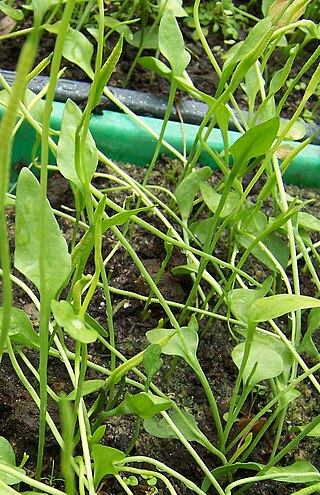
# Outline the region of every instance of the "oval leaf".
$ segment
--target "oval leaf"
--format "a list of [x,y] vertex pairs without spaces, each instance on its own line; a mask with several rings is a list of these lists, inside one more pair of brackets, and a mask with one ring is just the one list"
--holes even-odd
[[[242,378],[245,385],[251,388],[256,384],[264,380],[279,376],[283,370],[283,361],[279,353],[271,348],[268,343],[264,344],[254,340],[251,346],[248,360]],[[235,347],[232,352],[232,358],[238,369],[240,369],[244,353],[245,343],[243,342]],[[250,375],[255,367],[255,371],[251,377]],[[248,383],[249,377],[250,377],[250,381]]]
[[[35,332],[31,321],[24,311],[17,308],[11,307],[9,329],[8,333],[10,340],[16,344],[35,348],[39,348],[39,335]],[[0,331],[2,328],[2,318],[3,308],[0,308]]]
[[258,300],[253,303],[251,309],[250,320],[254,322],[260,322],[267,321],[293,311],[312,308],[320,307],[320,300],[311,297],[292,294],[279,294],[272,296],[266,297]]
[[[88,380],[83,383],[81,389],[81,396],[89,395],[90,394],[95,392],[99,390],[106,384],[105,380],[101,380],[95,379],[97,380]],[[67,399],[71,400],[75,400],[76,398],[77,390],[73,390],[72,392],[68,394]]]
[[86,344],[94,342],[98,338],[98,333],[94,330],[86,326],[86,325],[75,312],[71,304],[66,301],[57,301],[53,300],[51,304],[52,311],[55,319],[59,326],[60,326],[74,339]]
[[[14,262],[15,267],[22,273],[40,289],[40,272],[39,268],[40,240],[39,219],[41,215],[39,198],[40,196],[40,186],[36,178],[28,168],[23,168],[20,173],[17,184],[16,203],[16,232]],[[46,282],[46,290],[48,295],[52,300],[68,277],[71,270],[71,258],[68,252],[68,247],[48,201],[46,201],[46,212],[45,248],[46,270],[45,276]]]
[[[76,169],[75,160],[75,137],[76,131],[80,123],[82,117],[82,113],[78,106],[72,101],[68,99],[65,105],[62,118],[60,135],[58,143],[57,154],[57,163],[60,171],[63,176],[75,184],[80,190],[84,190],[84,177],[82,177],[81,172]],[[96,169],[98,161],[98,155],[95,143],[90,132],[89,131],[86,137],[85,152],[85,164],[87,171],[88,180],[90,181]]]
[[94,75],[91,66],[91,61],[93,53],[93,46],[85,35],[78,31],[74,29],[70,28],[66,36],[63,48],[63,56],[68,60],[77,65],[93,80]]
[[159,28],[159,48],[162,54],[169,62],[173,71],[174,75],[178,76],[181,75],[189,63],[191,58],[190,53],[185,48],[185,44],[178,24],[173,11],[169,9],[162,16]]

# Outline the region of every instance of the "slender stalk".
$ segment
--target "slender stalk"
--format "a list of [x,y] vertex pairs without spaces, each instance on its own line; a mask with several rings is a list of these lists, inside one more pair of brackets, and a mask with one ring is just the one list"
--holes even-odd
[[47,179],[49,152],[50,120],[55,91],[59,73],[63,47],[69,24],[76,0],[71,0],[66,3],[61,22],[60,29],[56,40],[50,73],[50,79],[44,109],[42,125],[43,130],[41,144],[41,163],[40,186],[40,208],[39,229],[40,233],[39,240],[39,266],[40,288],[40,301],[41,301],[39,322],[40,354],[39,370],[40,376],[40,398],[41,402],[40,407],[38,452],[36,472],[36,478],[40,480],[44,450],[47,401],[47,373],[48,351],[48,330],[50,314],[50,306],[51,302],[47,288],[46,275],[46,250],[51,248],[46,245],[46,237],[47,228],[46,223]]
[[0,339],[0,360],[1,362],[4,347],[9,328],[11,307],[12,301],[10,271],[11,271],[9,245],[7,231],[7,225],[5,209],[6,205],[6,195],[9,185],[9,180],[11,160],[11,152],[13,136],[13,130],[15,125],[17,112],[19,104],[25,93],[27,77],[31,69],[33,61],[35,57],[38,43],[39,32],[36,28],[27,40],[22,49],[17,66],[16,76],[12,90],[8,106],[3,116],[0,127],[0,140],[1,144],[0,149],[0,222],[0,262],[3,272],[3,302],[2,325]]

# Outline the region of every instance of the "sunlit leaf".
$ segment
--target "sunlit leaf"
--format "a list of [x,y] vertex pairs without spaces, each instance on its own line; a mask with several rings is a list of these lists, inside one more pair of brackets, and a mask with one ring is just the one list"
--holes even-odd
[[156,50],[158,47],[158,29],[154,29],[153,27],[147,27],[142,31],[138,31],[133,34],[132,38],[129,42],[133,47],[139,48],[141,44],[145,50]]
[[92,457],[94,461],[94,481],[96,488],[104,476],[108,474],[118,474],[119,468],[113,464],[121,461],[126,458],[126,454],[123,452],[117,449],[103,445],[95,444],[92,448]]
[[160,51],[162,54],[169,62],[173,71],[174,75],[181,75],[189,63],[191,58],[190,53],[185,48],[185,44],[178,24],[172,10],[166,10],[160,21],[158,42]]
[[[81,396],[89,395],[90,394],[95,392],[99,390],[106,384],[105,380],[101,380],[98,379],[94,380],[88,380],[84,381],[81,387]],[[75,400],[76,398],[77,390],[73,390],[72,392],[68,394],[67,399],[71,400]]]
[[187,12],[184,10],[182,6],[183,2],[182,0],[160,0],[159,9],[160,11],[164,8],[168,10],[172,10],[176,18],[177,17],[184,17],[188,16]]
[[73,307],[69,302],[65,301],[57,301],[53,300],[51,304],[52,311],[55,319],[59,326],[63,327],[66,332],[74,339],[83,343],[91,343],[95,341],[98,337],[98,333],[93,329],[88,327],[84,322],[74,311]]
[[141,392],[133,395],[126,393],[124,400],[113,410],[115,415],[131,414],[135,414],[143,419],[149,418],[162,411],[167,409],[171,407],[171,403],[169,400],[156,396],[150,392]]
[[[81,165],[76,166],[75,159],[75,140],[76,132],[81,120],[82,114],[81,110],[79,108],[72,100],[68,99],[64,107],[62,118],[60,135],[58,143],[57,154],[57,163],[60,171],[63,176],[75,184],[80,190],[84,190],[84,185],[85,181]],[[85,166],[88,179],[90,181],[96,169],[98,161],[98,155],[95,143],[89,131],[86,137],[85,154],[85,163],[82,165]]]
[[[6,3],[2,1],[0,4],[0,11],[4,13],[6,17],[10,18],[15,21],[21,21],[24,17],[23,11],[19,9],[13,7]],[[2,29],[4,28],[1,25]],[[2,33],[0,34],[4,34],[6,33]],[[16,24],[15,22],[14,25]]]
[[271,18],[274,24],[279,28],[289,24],[297,21],[303,14],[306,8],[307,3],[300,0],[275,0],[271,5],[269,9],[268,14]]
[[[222,195],[216,192],[212,186],[207,182],[201,182],[200,185],[200,190],[204,201],[208,207],[212,212],[216,211],[219,205]],[[232,213],[232,212],[236,207],[239,203],[239,195],[234,192],[230,192],[228,195],[224,205],[220,214],[222,218],[227,216]]]
[[274,474],[279,475],[283,474],[283,477],[277,477],[277,481],[280,481],[294,483],[302,483],[320,481],[320,474],[316,468],[308,461],[298,461],[290,465],[282,467],[275,466],[269,469],[265,474]]
[[298,225],[308,230],[312,230],[320,232],[320,219],[316,218],[315,216],[308,213],[303,212],[299,212],[298,215]]
[[[251,346],[248,360],[243,373],[243,381],[245,385],[251,388],[256,384],[264,380],[279,376],[283,370],[283,360],[277,351],[271,348],[268,343],[268,339],[266,338],[264,343],[258,340],[254,339]],[[232,350],[232,358],[238,369],[240,369],[245,349],[245,343],[241,342]]]
[[278,317],[290,312],[304,309],[320,307],[320,301],[312,297],[293,294],[278,294],[276,295],[267,297],[257,300],[252,304],[250,316],[251,321],[258,322],[267,321]]
[[123,38],[122,35],[106,61],[101,68],[99,72],[97,87],[96,86],[95,100],[92,106],[96,106],[99,102],[105,86],[109,80],[119,60],[122,51],[123,43]]
[[260,289],[234,289],[229,292],[229,300],[231,305],[231,309],[234,315],[235,315],[243,321],[246,322],[250,321],[250,315],[251,309],[253,302],[265,296],[269,290],[271,286],[272,282],[272,277],[270,277],[264,281]]
[[91,66],[91,62],[93,53],[93,46],[86,36],[79,31],[69,27],[63,47],[63,56],[68,60],[77,65],[93,80],[94,74]]
[[277,135],[280,120],[277,116],[271,119],[255,126],[250,129],[243,135],[231,146],[230,151],[234,158],[235,162],[240,163],[242,168],[247,164],[250,159],[261,156],[268,152]]

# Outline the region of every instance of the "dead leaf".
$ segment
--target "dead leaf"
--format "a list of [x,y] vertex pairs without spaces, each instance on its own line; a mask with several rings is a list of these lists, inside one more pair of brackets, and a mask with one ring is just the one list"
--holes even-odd
[[16,21],[9,16],[5,15],[0,21],[0,35],[4,35],[10,33],[16,25]]
[[303,14],[306,8],[307,3],[303,0],[294,0],[290,5],[290,0],[276,0],[270,7],[269,11],[269,15],[270,15],[277,28],[283,27],[289,24],[297,21]]
[[294,149],[293,146],[287,145],[281,145],[276,151],[276,155],[279,160],[283,161],[293,150]]

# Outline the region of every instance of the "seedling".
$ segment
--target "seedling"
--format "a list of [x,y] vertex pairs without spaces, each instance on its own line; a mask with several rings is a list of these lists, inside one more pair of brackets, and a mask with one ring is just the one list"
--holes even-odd
[[[316,49],[294,78],[290,76],[300,47],[292,46],[285,64],[273,74],[269,61],[281,43],[298,29],[311,38],[318,34],[318,25],[302,16],[307,3],[283,2],[263,2],[264,18],[256,22],[246,38],[231,48],[220,68],[202,31],[198,0],[193,4],[193,20],[197,35],[219,81],[214,97],[198,90],[187,73],[191,57],[184,40],[178,20],[184,13],[181,1],[159,2],[159,6],[134,1],[128,17],[132,20],[139,4],[142,12],[156,11],[153,23],[159,57],[140,57],[139,63],[170,81],[169,104],[149,169],[141,183],[98,150],[89,130],[92,111],[103,93],[109,94],[105,86],[120,58],[124,39],[130,34],[127,23],[112,26],[113,33],[120,33],[108,58],[103,60],[106,37],[105,2],[96,1],[94,46],[78,28],[91,18],[92,2],[78,4],[75,0],[61,4],[54,2],[32,2],[36,22],[30,38],[22,52],[13,89],[6,88],[7,111],[0,127],[1,146],[0,229],[3,305],[0,309],[0,354],[6,351],[19,380],[40,411],[36,480],[17,467],[11,445],[3,438],[0,467],[0,487],[4,493],[19,493],[10,486],[26,482],[32,491],[56,495],[102,495],[111,476],[128,495],[137,487],[146,494],[156,494],[162,485],[170,494],[177,495],[179,484],[200,495],[212,489],[220,495],[244,492],[253,484],[271,480],[290,483],[292,493],[306,494],[319,492],[320,473],[309,461],[288,462],[288,454],[319,433],[320,415],[296,426],[287,445],[282,442],[290,409],[298,398],[305,383],[317,399],[320,391],[316,372],[320,369],[319,355],[314,336],[319,326],[320,282],[317,267],[319,242],[313,238],[320,231],[319,220],[304,211],[309,202],[289,196],[282,177],[298,152],[311,141],[307,138],[294,148],[283,148],[284,140],[304,139],[298,123],[307,102],[318,92],[320,49]],[[174,191],[150,184],[178,89],[206,103],[209,107],[188,157],[178,153],[182,171]],[[6,219],[10,148],[13,141],[17,113],[34,127],[41,145],[41,173],[39,182],[27,167],[21,170],[15,195],[10,195],[10,206],[15,208],[14,268],[22,275],[12,274]],[[89,99],[82,112],[71,100],[66,103],[57,142],[53,141],[50,121],[52,102],[63,56],[81,67],[92,81]],[[192,396],[183,405],[180,397],[164,393],[161,379],[171,358],[171,374],[182,360],[195,381],[201,385],[213,435],[204,434],[200,421],[196,420]],[[223,402],[204,363],[200,344],[221,322],[226,342],[233,340],[222,359],[228,359],[232,375],[227,401],[228,411],[222,411]],[[38,98],[31,93],[25,98],[25,82],[50,61],[31,72],[39,34],[46,29],[57,34],[46,98],[39,114],[32,110]],[[143,425],[146,434],[179,443],[187,451],[203,481],[197,484],[192,472],[179,472],[157,458],[157,452],[142,456],[136,441]],[[119,351],[115,314],[128,311],[134,299],[144,303],[145,341],[137,352],[132,344],[130,356]],[[47,197],[47,176],[50,148],[57,162],[51,167],[68,180],[74,196],[75,214],[53,211]],[[40,481],[47,428],[61,449],[61,476],[66,488],[59,490]],[[109,265],[125,257],[133,262],[147,288],[146,293],[116,287]],[[158,274],[148,270],[132,240],[136,230],[153,235],[164,248]],[[136,427],[123,451],[109,444],[108,420],[134,415]],[[183,303],[168,297],[159,285],[168,271],[188,278],[188,292]],[[26,313],[12,304],[11,290],[13,284],[26,294],[39,313],[39,333]],[[68,393],[53,388],[48,380],[48,356],[66,369]],[[290,120],[281,122],[283,108],[298,83],[303,94]],[[215,124],[219,127],[225,146],[222,154],[208,146],[208,138]],[[254,455],[272,427],[272,441],[263,463],[253,462]],[[206,150],[220,170],[215,176],[209,167],[198,168],[197,162],[202,150]],[[232,143],[227,127],[230,115],[236,121],[241,137]],[[311,295],[301,294],[301,263],[313,289]],[[256,391],[266,392],[258,397],[254,415],[242,416]],[[158,326],[150,328],[151,304],[161,308]],[[40,356],[38,370],[24,351],[25,346]],[[48,406],[48,398],[60,409],[62,428]],[[237,102],[240,93],[248,101],[248,116],[242,112]],[[95,350],[102,345],[107,357],[104,361],[95,362]],[[196,444],[213,460],[209,467],[199,454]],[[72,233],[67,242],[60,227],[65,221]],[[149,33],[146,26],[139,43],[140,55]],[[130,2],[123,2],[118,9],[119,18],[125,15]],[[184,257],[179,266],[171,267],[176,251]],[[106,312],[95,318],[96,301]],[[293,482],[305,486],[293,492]],[[137,198],[135,209],[128,198]],[[100,189],[96,179],[107,182]],[[132,115],[138,125],[142,124],[138,116]],[[115,193],[125,196],[116,202]],[[61,14],[58,25],[52,21]]]

